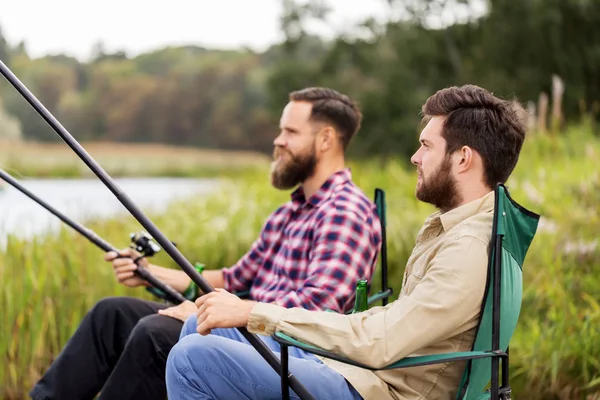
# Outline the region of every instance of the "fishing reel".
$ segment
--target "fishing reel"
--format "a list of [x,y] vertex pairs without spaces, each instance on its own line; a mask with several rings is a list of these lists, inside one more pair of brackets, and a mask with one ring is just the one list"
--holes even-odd
[[154,241],[154,240],[148,233],[144,232],[140,232],[136,233],[130,233],[131,245],[130,247],[142,254],[142,257],[150,257],[157,253],[162,249],[160,245]]

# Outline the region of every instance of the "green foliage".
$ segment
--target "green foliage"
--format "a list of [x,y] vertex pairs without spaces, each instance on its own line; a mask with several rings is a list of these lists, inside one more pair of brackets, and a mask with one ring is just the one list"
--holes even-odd
[[17,141],[21,140],[22,136],[21,126],[20,121],[13,116],[7,113],[4,107],[4,102],[0,96],[0,139],[7,139],[10,141]]
[[[600,110],[600,37],[596,28],[600,19],[600,1],[576,0],[519,1],[509,0],[388,0],[390,21],[378,23],[369,18],[347,27],[331,41],[325,41],[310,34],[309,23],[327,24],[330,11],[327,0],[296,1],[282,0],[283,12],[279,22],[285,40],[260,53],[245,50],[219,50],[190,46],[169,47],[131,57],[122,52],[107,54],[101,44],[95,45],[93,61],[84,63],[63,55],[30,60],[22,43],[11,49],[0,34],[0,58],[8,61],[17,75],[77,139],[169,143],[212,148],[256,150],[269,153],[277,130],[277,121],[290,92],[306,86],[330,86],[349,94],[361,104],[365,117],[362,129],[349,148],[350,155],[363,158],[376,155],[386,159],[397,155],[406,156],[413,153],[420,120],[419,111],[426,98],[443,87],[468,83],[478,84],[504,96],[515,96],[523,102],[537,101],[542,91],[550,94],[553,74],[562,77],[566,87],[562,107],[567,122],[577,122],[583,116],[597,121]],[[53,141],[60,140],[14,90],[3,82],[0,86],[7,111],[19,119],[25,139]],[[482,15],[473,12],[483,5],[487,9]]]
[[[597,236],[600,225],[597,209],[600,202],[600,175],[593,161],[600,152],[600,141],[585,128],[575,127],[559,138],[533,135],[526,141],[520,161],[507,186],[517,201],[542,215],[540,226],[524,265],[524,301],[518,326],[511,347],[511,380],[516,397],[534,400],[591,398],[600,394],[600,345],[596,339],[600,316],[598,268],[600,264]],[[145,291],[126,289],[115,283],[110,266],[102,260],[101,251],[66,227],[59,233],[28,242],[11,237],[5,250],[0,252],[0,310],[0,354],[4,361],[0,366],[0,398],[22,398],[39,375],[58,353],[90,307],[103,296],[128,295],[149,298]],[[151,216],[159,229],[175,242],[190,262],[202,261],[211,269],[233,264],[251,246],[269,213],[288,198],[288,194],[270,188],[264,167],[242,173],[224,184],[219,194],[206,198],[195,198],[174,204],[164,214]],[[434,208],[414,199],[415,172],[398,159],[382,160],[374,159],[351,163],[354,180],[371,197],[376,187],[385,188],[387,195],[390,281],[397,295],[401,285],[404,266],[414,244],[415,236],[424,219]],[[85,224],[119,248],[128,245],[127,232],[140,230],[136,221],[127,216],[104,221],[93,221]],[[155,257],[154,263],[177,268],[164,252]],[[373,283],[379,285],[379,275]]]
[[[600,2],[571,0],[530,1],[494,0],[487,2],[468,0],[390,0],[390,9],[405,17],[379,26],[372,21],[365,21],[362,26],[370,32],[367,39],[340,35],[331,43],[324,43],[325,55],[308,58],[289,51],[286,61],[274,65],[270,92],[280,94],[302,85],[316,84],[334,87],[351,95],[362,105],[365,117],[362,130],[349,149],[352,155],[361,156],[400,154],[405,157],[414,151],[414,139],[419,129],[419,111],[426,98],[443,87],[471,83],[483,86],[499,95],[516,98],[523,102],[536,102],[543,91],[550,95],[552,76],[557,73],[566,83],[562,108],[567,121],[578,121],[583,113],[597,121],[600,109],[600,74],[600,36],[584,32],[598,32],[594,27],[600,19]],[[299,14],[292,24],[301,25],[317,17]],[[487,4],[488,12],[481,16],[473,16],[472,8]],[[299,49],[303,41],[289,36],[286,40]],[[442,13],[447,24],[439,27]]]

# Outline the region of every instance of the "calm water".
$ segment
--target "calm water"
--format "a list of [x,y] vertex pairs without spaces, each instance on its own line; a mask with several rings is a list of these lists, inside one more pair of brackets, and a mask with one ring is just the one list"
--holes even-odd
[[[128,211],[98,179],[19,179],[20,183],[27,189],[56,209],[79,223],[84,223],[87,217],[109,217],[122,214],[128,216]],[[0,180],[1,187],[0,192],[0,244],[5,243],[8,233],[27,238],[57,229],[62,223],[58,218],[16,189]],[[117,185],[146,213],[163,210],[172,200],[197,194],[206,194],[217,188],[217,180],[180,178],[125,178],[115,180]]]

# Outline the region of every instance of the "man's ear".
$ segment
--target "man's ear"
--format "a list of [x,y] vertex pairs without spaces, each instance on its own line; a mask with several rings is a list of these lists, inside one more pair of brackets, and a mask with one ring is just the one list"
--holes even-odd
[[457,172],[459,173],[466,172],[474,166],[476,153],[468,146],[463,146],[460,150],[456,152],[457,166]]
[[330,126],[325,126],[318,132],[316,140],[318,149],[323,152],[328,151],[333,148],[337,139],[337,134],[334,128]]

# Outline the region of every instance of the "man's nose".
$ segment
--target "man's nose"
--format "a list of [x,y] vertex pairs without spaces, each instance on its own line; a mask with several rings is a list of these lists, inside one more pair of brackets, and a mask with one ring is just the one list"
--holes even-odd
[[418,150],[416,153],[414,153],[410,160],[411,160],[411,163],[418,166],[419,164],[420,166],[420,158]]
[[273,144],[276,147],[284,147],[288,144],[287,143],[284,139],[282,134],[280,134],[274,139]]

